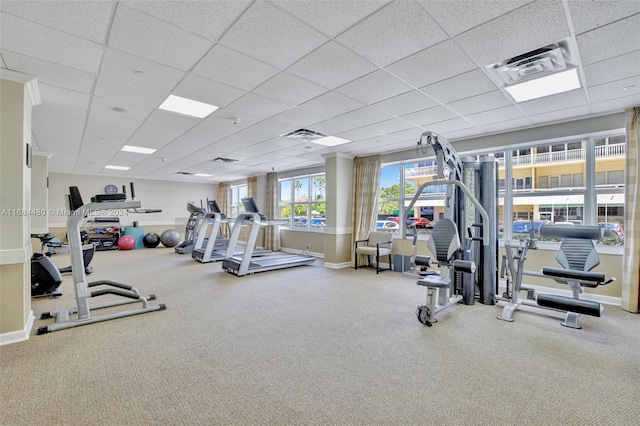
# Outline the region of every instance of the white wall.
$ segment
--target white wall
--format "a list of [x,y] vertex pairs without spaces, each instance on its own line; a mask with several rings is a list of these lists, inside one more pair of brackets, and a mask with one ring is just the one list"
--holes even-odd
[[[126,185],[128,200],[131,196],[129,182],[134,181],[136,200],[141,201],[141,209],[162,209],[162,213],[146,214],[129,213],[120,217],[122,226],[131,226],[133,221],[138,221],[140,226],[149,225],[175,225],[177,219],[181,222],[185,222],[189,215],[186,209],[187,202],[193,202],[199,206],[201,199],[206,206],[206,199],[215,199],[218,195],[218,184],[181,182],[126,178],[55,173],[49,173],[49,191],[48,196],[50,213],[55,213],[49,217],[49,227],[66,227],[66,216],[59,213],[66,210],[65,195],[69,193],[69,186],[78,186],[85,204],[90,202],[91,197],[97,194],[104,194],[104,187],[109,184],[115,184],[122,192],[122,185]],[[105,211],[101,216],[112,216],[116,215]]]

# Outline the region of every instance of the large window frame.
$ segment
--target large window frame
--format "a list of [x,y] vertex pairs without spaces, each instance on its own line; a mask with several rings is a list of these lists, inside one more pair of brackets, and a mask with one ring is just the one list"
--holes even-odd
[[291,230],[319,232],[324,232],[326,224],[326,178],[324,173],[319,173],[279,179],[279,219],[289,221],[282,226]]
[[232,185],[230,188],[230,197],[231,203],[230,207],[231,211],[231,217],[237,217],[241,213],[245,212],[244,206],[242,202],[242,198],[247,197],[248,193],[248,188],[247,184],[242,184],[238,185]]
[[[577,224],[594,225],[604,221],[603,216],[620,215],[625,206],[603,204],[602,199],[617,199],[624,194],[624,184],[620,184],[621,178],[619,169],[606,172],[606,179],[596,173],[596,162],[608,155],[624,155],[626,144],[626,136],[623,129],[537,141],[501,147],[499,151],[491,150],[459,152],[460,156],[492,155],[498,160],[504,176],[500,176],[499,198],[500,202],[500,240],[524,237],[513,231],[513,223],[523,213],[514,208],[514,201],[519,200],[518,204],[525,202],[527,197],[562,196],[566,199],[578,200],[578,204],[568,202],[563,206],[557,203],[538,204],[538,210],[527,215],[531,219],[540,220],[557,216],[558,221],[563,210],[564,220]],[[577,164],[583,164],[583,169],[578,171],[549,174],[545,177],[536,175],[530,178],[514,177],[514,168],[527,166],[545,158],[555,161],[573,161]],[[426,157],[398,163],[384,163],[381,168],[399,167],[400,173],[399,185],[403,185],[405,179],[414,177],[417,168],[425,164],[434,165],[435,157]],[[379,194],[379,202],[397,202],[400,218],[405,213],[403,207],[409,204],[411,197],[401,192],[398,197],[383,197],[385,188],[381,188]],[[622,245],[624,230],[620,241],[604,242],[610,245]],[[391,231],[400,233],[405,224],[399,223],[399,228]],[[608,174],[611,173],[614,184],[609,183]],[[520,186],[516,183],[523,179],[524,185]],[[408,230],[407,234],[411,234],[414,230]],[[562,181],[569,184],[563,186]],[[540,185],[541,180],[546,185]]]

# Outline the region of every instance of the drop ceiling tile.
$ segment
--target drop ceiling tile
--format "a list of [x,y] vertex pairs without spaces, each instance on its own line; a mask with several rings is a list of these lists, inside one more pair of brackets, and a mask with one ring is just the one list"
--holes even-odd
[[360,127],[387,120],[388,120],[394,117],[390,114],[372,107],[365,107],[339,116],[336,118],[355,126]]
[[78,37],[3,13],[0,17],[0,38],[2,42],[2,49],[41,59],[69,67],[96,74],[100,57],[102,53],[100,45]]
[[562,121],[573,118],[584,117],[589,114],[589,108],[585,105],[578,106],[570,107],[564,109],[555,110],[550,112],[545,112],[538,114],[533,115],[533,114],[528,117],[534,124],[539,124]]
[[379,70],[339,87],[336,91],[366,104],[370,104],[387,99],[412,90],[411,86],[406,84],[384,70]]
[[533,122],[526,118],[520,118],[518,119],[510,120],[501,122],[484,125],[480,127],[489,133],[500,132],[519,129],[530,127]]
[[[114,121],[113,126],[121,125],[121,119],[128,120],[136,120],[142,122],[149,116],[154,109],[154,107],[131,103],[131,102],[111,97],[92,96],[90,107],[91,111],[107,113],[112,116]],[[120,112],[114,110],[114,108],[124,108],[126,111]]]
[[568,3],[571,14],[572,21],[576,35],[588,31],[627,17],[634,14],[640,13],[640,2],[636,1],[624,0],[620,1],[616,0],[598,0],[586,2],[579,0],[569,0]]
[[310,130],[313,130],[324,134],[331,135],[335,135],[339,133],[354,129],[356,127],[339,119],[334,118],[319,122],[314,124]]
[[438,134],[443,134],[462,130],[470,128],[474,126],[466,120],[462,118],[456,118],[452,119],[435,123],[429,125],[429,130]]
[[504,121],[513,120],[519,118],[523,118],[523,115],[517,107],[512,105],[503,107],[478,113],[466,115],[466,118],[475,124],[481,126],[488,124]]
[[[637,69],[638,75],[625,79],[599,85],[590,87],[588,90],[590,103],[594,103],[616,99],[622,97],[632,96],[640,94],[640,69]],[[626,86],[627,90],[623,90]]]
[[277,68],[218,44],[217,43],[194,68],[192,72],[197,75],[248,91],[253,89],[279,72]]
[[422,87],[471,70],[477,68],[466,54],[450,39],[444,42],[424,50],[386,67],[387,70],[415,87]]
[[326,119],[328,117],[317,113],[299,108],[291,108],[273,117],[273,119],[291,126],[290,131],[316,123]]
[[420,88],[420,90],[434,99],[442,103],[446,103],[478,95],[496,90],[496,85],[480,70],[478,69],[465,73],[431,85]]
[[94,94],[101,97],[124,101],[129,103],[147,106],[151,108],[155,108],[161,104],[167,96],[161,92],[139,87],[132,86],[103,77],[99,76],[96,83]]
[[470,30],[455,37],[462,47],[481,67],[494,63],[525,53],[570,36],[569,30],[562,3],[557,1],[535,1]]
[[111,48],[107,48],[104,55],[100,69],[100,75],[125,84],[134,86],[138,86],[153,90],[166,91],[170,91],[185,76],[185,72],[176,69],[171,67],[124,52]]
[[296,106],[328,91],[326,89],[314,83],[286,72],[281,72],[252,91],[254,93],[279,101],[292,106]]
[[386,121],[375,123],[361,128],[374,131],[378,135],[390,134],[409,129],[416,128],[416,126],[402,119],[394,118]]
[[318,32],[266,2],[255,2],[222,37],[221,43],[271,65],[284,69],[302,57],[326,42],[327,38]]
[[335,92],[329,92],[300,105],[300,108],[309,110],[328,117],[337,116],[345,113],[366,106],[362,103],[351,99],[345,96]]
[[560,94],[552,95],[541,98],[519,103],[518,106],[526,115],[531,115],[542,114],[547,112],[563,110],[574,107],[582,106],[586,106],[586,97],[583,89],[578,89]]
[[416,128],[412,128],[397,132],[389,133],[388,135],[392,140],[404,142],[410,141],[416,143],[420,139],[420,135],[425,131],[423,129],[415,127]]
[[186,129],[181,129],[169,124],[161,123],[152,123],[148,121],[141,125],[126,143],[129,145],[159,149],[163,147],[186,132]]
[[285,10],[307,24],[332,37],[336,36],[351,26],[390,2],[390,0],[360,1],[329,0],[323,1],[302,1],[276,0],[271,2],[278,7]]
[[[200,123],[201,119],[197,118],[156,109],[146,120],[145,125],[159,125],[159,127],[166,127],[167,131],[173,134],[178,135]],[[168,129],[174,129],[173,131]]]
[[630,17],[579,35],[576,37],[582,63],[586,65],[632,52],[638,50],[640,45],[637,29],[640,28],[640,13]]
[[185,71],[190,69],[205,53],[211,46],[211,42],[145,14],[135,9],[129,8],[123,5],[119,5],[116,11],[109,37],[108,45],[126,52]]
[[640,105],[640,95],[636,94],[631,96],[619,97],[619,98],[601,102],[592,103],[592,109],[594,113],[600,113],[616,111],[620,111]]
[[584,70],[586,83],[589,87],[630,77],[638,74],[638,64],[640,64],[640,49],[633,52],[603,61],[584,66]]
[[250,127],[252,130],[270,135],[273,137],[277,137],[283,134],[285,134],[291,131],[291,126],[283,122],[278,121],[274,118],[275,119],[267,119]]
[[513,105],[510,99],[499,90],[495,90],[495,91],[475,96],[450,103],[448,105],[452,110],[462,115],[471,114],[494,109],[511,105]]
[[171,93],[175,95],[199,101],[220,107],[225,107],[246,94],[245,91],[195,75],[191,74],[183,79]]
[[443,28],[451,36],[456,35],[514,10],[533,1],[531,0],[512,0],[506,1],[484,0],[450,1],[435,0],[431,1],[425,0],[418,0]]
[[230,1],[215,1],[125,1],[121,3],[154,16],[164,21],[169,22],[187,31],[195,33],[209,40],[214,41],[222,35],[240,15],[250,2],[249,0],[236,0]]
[[84,93],[76,92],[44,84],[38,84],[38,90],[39,88],[42,103],[58,105],[63,105],[77,109],[88,110],[89,106],[90,95]]
[[291,106],[262,96],[256,95],[252,93],[248,93],[229,105],[229,109],[235,109],[248,112],[248,113],[267,118],[271,117],[286,110],[291,108]]
[[416,112],[402,116],[401,118],[405,120],[418,126],[422,126],[437,122],[446,120],[454,118],[458,116],[457,114],[446,108],[442,106],[435,107]]
[[483,135],[487,133],[482,129],[477,127],[472,127],[470,128],[450,131],[442,134],[445,138],[451,141],[456,140],[472,137],[477,137]]
[[88,93],[91,91],[95,74],[61,65],[36,58],[22,55],[17,53],[4,50],[0,50],[2,56],[8,69],[32,75],[37,75],[38,83],[43,83],[77,92]]
[[398,96],[396,96],[374,104],[371,106],[396,116],[402,116],[410,113],[419,111],[436,106],[439,104],[419,91],[411,91]]
[[41,104],[34,106],[32,110],[32,123],[45,118],[62,122],[73,121],[84,123],[87,117],[87,109],[79,109],[57,104],[53,104],[41,103]]
[[356,54],[333,41],[330,41],[297,62],[286,70],[292,74],[299,76],[329,89],[333,89],[366,74],[374,71],[376,67]]
[[241,129],[251,127],[251,126],[264,120],[264,117],[255,115],[242,110],[236,110],[225,107],[217,110],[206,118],[207,121],[215,121],[233,125]]
[[[141,124],[140,120],[132,119],[128,117],[119,117],[118,113],[101,110],[92,110],[87,121],[83,144],[88,143],[98,145],[101,143],[111,146],[116,144],[119,148],[124,144]],[[117,122],[117,126],[113,124]]]
[[385,66],[445,40],[447,36],[419,4],[413,1],[399,1],[388,5],[343,33],[336,39],[342,44],[352,49],[379,66]]
[[[172,147],[176,144],[181,145],[183,150],[185,153],[194,151],[207,146],[223,138],[238,132],[238,128],[231,124],[216,122],[204,121],[199,124],[177,138],[170,144],[167,146]],[[183,149],[186,145],[190,148],[187,150]]]
[[112,8],[116,5],[111,2],[82,2],[52,1],[6,1],[0,2],[0,9],[3,13],[7,13],[62,31],[102,44],[106,35]]

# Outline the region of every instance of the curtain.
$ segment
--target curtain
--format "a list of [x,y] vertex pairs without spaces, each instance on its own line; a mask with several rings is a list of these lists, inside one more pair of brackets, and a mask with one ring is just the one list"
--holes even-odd
[[[219,190],[217,202],[222,213],[229,217],[231,213],[230,212],[230,182],[221,182],[219,185]],[[220,226],[220,232],[224,237],[228,238],[230,235],[228,226]]]
[[[352,247],[355,247],[355,241],[367,238],[370,232],[375,230],[378,208],[378,192],[380,183],[381,155],[372,155],[374,156],[360,157],[355,158],[354,163],[353,194],[353,242]],[[358,264],[364,264],[366,261],[366,255],[359,255]]]
[[628,110],[627,137],[626,176],[625,193],[624,229],[625,235],[625,245],[623,259],[622,288],[621,307],[631,312],[638,312],[640,292],[640,197],[638,193],[639,189],[640,154],[638,144],[640,137],[640,106]]
[[[266,175],[266,207],[265,216],[268,218],[275,219],[279,218],[279,185],[277,173],[273,172]],[[275,251],[280,250],[279,226],[277,225],[266,226],[265,233],[264,248]]]
[[247,196],[249,197],[253,197],[256,202],[257,202],[257,176],[247,177]]

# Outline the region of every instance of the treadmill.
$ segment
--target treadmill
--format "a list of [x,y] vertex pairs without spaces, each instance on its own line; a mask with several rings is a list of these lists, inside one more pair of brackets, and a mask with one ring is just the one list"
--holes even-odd
[[[227,218],[221,211],[216,201],[212,200],[208,202],[210,213],[207,213],[201,221],[201,223],[194,249],[192,252],[192,259],[202,263],[221,261],[225,258],[227,252],[228,240],[217,238],[219,230],[221,224],[227,223]],[[263,256],[271,253],[271,250],[256,248],[253,253],[254,256]],[[233,253],[234,256],[238,256],[243,255],[244,251],[243,247],[237,247]]]
[[192,203],[187,203],[187,209],[190,214],[185,230],[185,240],[175,247],[174,252],[180,254],[187,254],[193,252],[198,235],[199,222],[202,220],[207,212],[203,207],[198,207]]
[[[221,268],[226,272],[231,273],[237,276],[242,276],[254,273],[300,266],[313,264],[316,260],[313,256],[301,255],[269,256],[258,258],[252,258],[253,253],[260,226],[263,225],[282,223],[281,221],[268,221],[258,210],[256,203],[252,197],[242,198],[245,211],[237,216],[229,241],[226,255]],[[250,225],[251,227],[244,252],[242,256],[234,256],[233,253],[236,247],[242,225]]]

